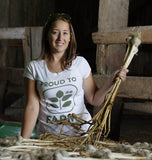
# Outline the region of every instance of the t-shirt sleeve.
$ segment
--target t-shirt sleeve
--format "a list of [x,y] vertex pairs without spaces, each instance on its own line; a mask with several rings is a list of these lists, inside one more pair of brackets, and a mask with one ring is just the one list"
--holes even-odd
[[91,71],[91,68],[89,64],[86,59],[82,57],[82,58],[81,62],[79,66],[79,70],[83,78],[87,78],[89,75]]
[[24,70],[24,72],[23,76],[32,80],[36,79],[35,78],[35,74],[33,61],[32,61],[30,62],[29,62],[26,66]]

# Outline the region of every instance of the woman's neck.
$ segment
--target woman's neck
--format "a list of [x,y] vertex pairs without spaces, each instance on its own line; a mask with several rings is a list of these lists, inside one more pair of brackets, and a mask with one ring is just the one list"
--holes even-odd
[[47,66],[50,71],[54,73],[58,73],[62,71],[63,71],[61,65],[61,58],[57,57],[54,57],[49,60],[49,59],[46,60]]
[[50,60],[56,62],[60,62],[64,54],[65,53],[60,53],[56,52],[58,53],[52,53],[51,56]]

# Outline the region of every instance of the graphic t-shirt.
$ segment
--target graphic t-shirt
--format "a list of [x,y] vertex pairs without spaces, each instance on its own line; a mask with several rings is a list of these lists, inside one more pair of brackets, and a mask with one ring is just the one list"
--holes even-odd
[[[57,134],[55,133],[60,133],[62,127],[64,133],[71,135],[73,134],[73,131],[67,126],[61,127],[63,126],[55,123],[56,119],[59,120],[63,120],[68,119],[69,115],[73,113],[85,120],[87,121],[91,120],[91,117],[85,105],[84,100],[83,79],[87,78],[89,76],[91,69],[87,61],[82,57],[77,55],[76,59],[74,59],[70,68],[61,72],[57,73],[53,73],[48,70],[45,60],[36,60],[38,61],[32,60],[34,61],[29,62],[25,69],[24,74],[24,76],[28,78],[36,81],[36,85],[38,92],[40,100],[40,110],[38,120],[38,134],[50,133]],[[86,131],[88,129],[88,125],[82,125],[82,130]],[[71,123],[75,121],[74,117],[70,116],[69,120]]]

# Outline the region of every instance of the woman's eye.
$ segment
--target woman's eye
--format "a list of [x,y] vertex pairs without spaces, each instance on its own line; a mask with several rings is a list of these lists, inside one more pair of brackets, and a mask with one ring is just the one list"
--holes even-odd
[[56,31],[52,31],[52,34],[58,34],[58,32]]
[[65,35],[66,35],[69,33],[67,32],[62,33]]

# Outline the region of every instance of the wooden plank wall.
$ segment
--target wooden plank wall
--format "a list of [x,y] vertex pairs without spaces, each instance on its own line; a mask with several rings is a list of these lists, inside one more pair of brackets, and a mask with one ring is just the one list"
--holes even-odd
[[[24,56],[24,66],[31,60],[39,57],[41,50],[41,41],[42,31],[42,27],[19,27],[17,28],[0,28],[0,39],[4,40],[9,39],[17,40],[21,39],[22,40],[22,44]],[[0,68],[1,73],[0,80],[9,80],[14,82],[15,83],[19,84],[23,84],[22,79],[23,68],[16,68],[4,66]]]
[[[23,75],[24,67],[30,60],[38,58],[39,54],[40,56],[41,48],[41,41],[42,31],[42,27],[22,27],[12,28],[8,28],[4,27],[6,28],[0,28],[0,40],[13,40],[11,43],[11,45],[15,44],[16,45],[20,45],[20,41],[18,40],[21,40],[22,44],[24,59],[24,63],[23,67],[19,68],[15,67],[9,67],[6,65],[0,66],[0,70],[1,76],[0,75],[1,93],[1,103],[2,101],[3,99],[7,88],[8,86],[8,82],[21,86],[23,86]],[[1,104],[0,109],[0,113],[2,113],[4,109],[3,105]],[[6,59],[3,59],[4,62],[6,62]]]
[[[19,39],[23,41],[23,45],[24,57],[24,64],[25,66],[30,59],[31,59],[30,44],[30,33],[29,28],[23,28],[19,27],[21,28],[0,28],[0,39],[3,40],[19,40]],[[11,81],[16,84],[20,84],[19,85],[23,84],[23,75],[22,77],[23,72],[23,68],[19,68],[9,67],[7,65],[0,67],[1,74],[0,79],[2,81],[8,82],[6,81]]]
[[126,44],[126,39],[129,35],[133,35],[137,36],[142,40],[142,44],[152,44],[152,26],[139,26],[135,27],[126,27],[122,29],[114,29],[110,31],[106,32],[97,32],[92,34],[93,42],[96,44],[104,44],[108,45],[113,44]]
[[46,0],[48,1],[40,0],[16,0],[14,1],[10,0],[6,0],[10,3],[8,5],[9,9],[7,11],[8,13],[9,25],[5,27],[15,27],[32,26],[41,26],[45,23],[46,19],[50,12],[53,12],[55,9],[55,0],[50,0],[52,1]]
[[[126,42],[126,38],[130,35],[134,35],[138,36],[141,40],[142,44],[152,44],[152,26],[140,26],[136,27],[129,27],[119,30],[121,29],[115,30],[117,29],[107,32],[94,33],[92,34],[93,42],[97,44],[103,44],[107,45],[112,44],[125,44]],[[128,76],[126,82],[122,83],[118,92],[118,96],[121,97],[131,98],[135,99],[139,99],[152,100],[152,77],[142,77]],[[101,85],[104,81],[106,78],[103,76],[97,74],[95,75],[94,75],[98,85],[101,86]]]
[[[99,6],[98,25],[98,34],[100,34],[102,32],[106,32],[110,31],[114,29],[118,29],[122,28],[127,27],[128,15],[128,11],[129,1],[119,0],[100,0]],[[125,51],[125,45],[120,44],[112,45],[108,45],[101,43],[94,43],[97,44],[96,59],[97,74],[102,74],[100,75],[106,76],[112,73],[117,69],[120,68],[124,55]],[[95,80],[99,86],[98,76],[94,76]],[[96,114],[99,110],[99,108],[94,108],[94,114]],[[100,81],[100,84],[103,84],[102,81]],[[118,104],[121,105],[121,103]],[[116,108],[119,109],[119,107]]]
[[[103,22],[99,24],[99,31],[95,33],[92,34],[92,38],[94,43],[97,44],[98,48],[97,53],[97,69],[98,73],[94,75],[95,80],[99,87],[103,85],[112,69],[110,66],[114,67],[114,71],[117,67],[120,67],[122,63],[126,49],[125,45],[126,41],[126,38],[131,34],[138,36],[141,40],[143,45],[144,44],[152,44],[152,26],[125,27],[125,26],[122,27],[119,23],[123,23],[123,19],[127,22],[127,19],[124,14],[128,6],[127,1],[120,3],[115,6],[116,9],[117,7],[117,12],[111,11],[112,6],[117,4],[113,4],[110,0],[106,1],[102,0],[100,4],[104,4],[104,8],[107,4],[107,9],[100,7],[99,9],[101,10],[99,17],[99,22]],[[134,99],[148,100],[152,100],[152,77],[142,77],[128,76],[126,81],[123,83],[121,85],[117,95],[119,97]],[[108,22],[104,16],[106,16],[107,14],[110,18],[110,21],[108,26],[107,24]],[[116,20],[112,22],[112,18],[116,15],[115,19]],[[152,105],[152,103],[148,103],[149,107],[149,109]],[[119,9],[118,8],[118,7],[121,4],[123,7]],[[114,22],[114,27],[109,28],[110,24],[112,27]],[[115,46],[119,46],[120,44],[120,48],[115,48]],[[108,13],[108,8],[110,8],[111,9]],[[121,11],[124,11],[124,13],[123,12],[121,16]],[[115,22],[119,24],[116,26]],[[118,53],[116,55],[116,52],[120,52]],[[107,26],[107,30],[105,29]],[[124,7],[124,10],[122,8]],[[122,17],[124,16],[124,19]],[[116,19],[116,17],[119,19]],[[112,13],[114,14],[109,14]],[[118,26],[120,25],[121,27]],[[142,103],[141,106],[143,105]]]
[[[5,17],[8,17],[9,13],[8,11],[9,9],[9,0],[1,0],[0,9],[0,13],[1,17],[0,15],[1,18],[0,27],[8,26],[8,18]],[[6,48],[7,44],[7,40],[4,41],[0,40],[0,67],[2,67],[6,65],[6,60],[7,46]],[[4,97],[5,88],[7,83],[5,82],[7,81],[1,81],[0,84],[0,114],[2,111],[2,101]]]
[[[98,33],[102,32],[106,32],[111,30],[114,29],[118,29],[122,28],[127,27],[128,17],[128,11],[129,1],[119,0],[100,0],[99,7],[98,29]],[[110,74],[114,71],[120,67],[124,54],[125,50],[125,46],[123,45],[116,45],[108,46],[101,44],[97,44],[96,62],[97,64],[97,72],[103,74]]]
[[[0,15],[1,19],[0,23],[0,27],[15,27],[36,26],[40,26],[44,25],[45,22],[47,17],[50,13],[50,12],[54,12],[55,8],[55,0],[51,0],[51,1],[47,0],[47,2],[43,0],[13,0],[1,0],[0,3]],[[28,40],[24,39],[20,42],[23,44],[23,48],[16,46],[16,49],[11,43],[11,48],[7,47],[9,46],[9,42],[7,39],[3,39],[1,40],[0,41],[0,67],[7,67],[7,71],[5,74],[6,69],[0,69],[3,74],[3,77],[1,73],[0,79],[0,113],[2,112],[1,109],[3,105],[4,93],[6,91],[6,87],[7,83],[6,84],[6,79],[11,80],[12,76],[13,77],[13,81],[19,84],[22,81],[17,81],[17,76],[15,76],[15,73],[18,72],[20,78],[21,74],[20,69],[14,69],[17,71],[11,71],[10,67],[17,66],[23,66],[23,62],[25,65],[29,59],[27,59],[32,57],[28,55],[26,59],[24,59],[23,54],[23,52],[28,54],[31,49],[28,45],[27,41]],[[14,86],[14,95],[16,91],[15,87]]]
[[31,59],[35,59],[39,57],[41,50],[41,43],[42,31],[43,27],[31,27],[31,45],[32,51],[31,49],[32,55]]

